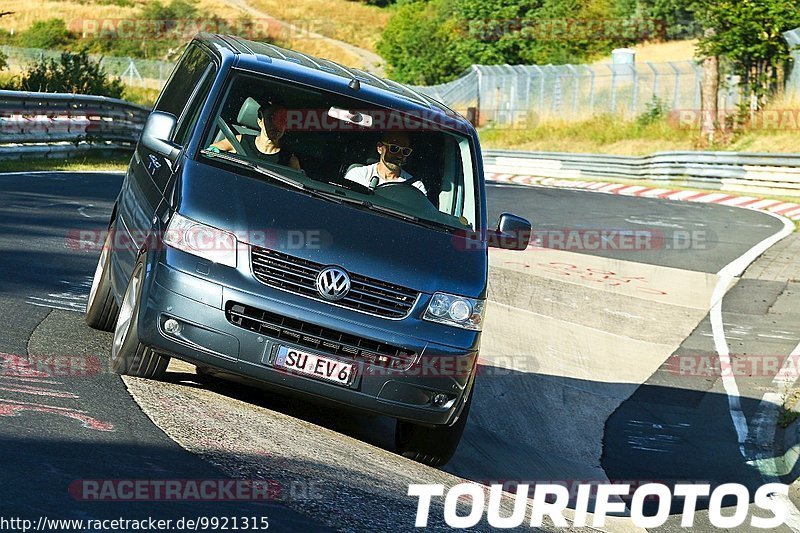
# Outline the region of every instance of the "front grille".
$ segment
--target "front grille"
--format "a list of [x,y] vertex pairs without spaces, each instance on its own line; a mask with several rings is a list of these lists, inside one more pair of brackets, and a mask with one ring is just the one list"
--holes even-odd
[[355,360],[398,370],[409,370],[415,359],[415,353],[409,350],[362,337],[347,334],[338,331],[235,302],[227,302],[226,307],[226,317],[232,324],[276,339],[283,340],[330,354],[351,358]]
[[[325,266],[321,264],[292,256],[273,250],[251,246],[251,265],[255,277],[264,284],[308,297],[322,300],[316,290],[315,283],[317,275]],[[407,317],[419,294],[413,290],[378,280],[350,273],[351,289],[344,298],[335,302],[335,304],[358,311],[383,317],[396,319]]]

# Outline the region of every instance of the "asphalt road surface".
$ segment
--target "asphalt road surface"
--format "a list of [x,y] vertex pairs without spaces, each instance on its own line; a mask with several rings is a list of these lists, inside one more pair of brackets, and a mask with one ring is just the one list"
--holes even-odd
[[[3,516],[78,518],[118,518],[120,502],[85,501],[86,481],[112,479],[231,479],[241,471],[247,480],[270,481],[271,473],[223,465],[240,464],[237,455],[215,452],[212,464],[179,446],[148,418],[132,398],[121,379],[107,370],[108,335],[84,327],[81,316],[97,257],[98,249],[80,243],[105,227],[121,181],[121,174],[36,173],[0,176],[0,352],[4,355],[0,377],[0,449],[5,460],[0,509]],[[659,245],[631,249],[609,246],[602,250],[570,245],[570,251],[712,274],[782,227],[781,222],[764,214],[716,205],[694,204],[562,190],[490,184],[488,190],[490,221],[506,210],[528,218],[548,243],[552,232],[589,231],[651,232]],[[666,479],[673,460],[691,455],[691,464],[674,472],[672,479],[736,479],[753,486],[760,478],[739,459],[719,385],[678,385],[673,374],[657,374],[609,419],[602,464],[611,479]],[[166,519],[207,516],[269,516],[271,529],[320,530],[327,521],[317,510],[258,499],[254,501],[181,502],[167,501],[126,502],[125,518],[156,516]],[[392,426],[385,421],[346,416],[331,424],[323,420],[324,409],[268,404],[269,407],[381,448],[390,448]],[[642,450],[630,451],[631,422],[644,420],[654,405],[671,406],[664,422],[683,432],[687,416],[696,430],[676,437],[679,445],[655,457]],[[486,462],[486,455],[458,455],[445,470],[468,479],[485,479],[477,461]],[[763,288],[753,284],[741,290],[729,317],[745,322],[750,299],[759,299]],[[213,385],[219,394],[258,405],[260,400],[240,387]],[[688,341],[690,348],[710,350],[703,323]],[[355,471],[348,481],[354,490],[368,482]],[[751,351],[768,350],[753,332]],[[702,404],[705,410],[683,415],[676,410]],[[794,331],[779,342],[781,350],[795,342]],[[202,390],[203,385],[188,381],[187,395]],[[718,453],[711,462],[704,459],[704,454]],[[768,287],[778,297],[780,287]],[[713,477],[720,468],[728,474]]]

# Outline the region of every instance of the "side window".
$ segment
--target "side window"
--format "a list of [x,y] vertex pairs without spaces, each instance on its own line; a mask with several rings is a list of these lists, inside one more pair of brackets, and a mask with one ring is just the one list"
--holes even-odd
[[196,86],[195,91],[188,106],[184,109],[183,114],[179,119],[173,141],[180,145],[185,145],[189,138],[197,121],[204,103],[205,103],[214,81],[216,69],[214,65],[210,64],[206,69],[201,80],[200,84]]
[[170,113],[180,120],[187,105],[192,95],[211,62],[211,58],[198,47],[191,45],[184,54],[156,104],[155,110]]

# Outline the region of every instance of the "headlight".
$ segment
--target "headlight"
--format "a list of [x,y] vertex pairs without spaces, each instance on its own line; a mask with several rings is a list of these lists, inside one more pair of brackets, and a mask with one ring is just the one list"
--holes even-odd
[[168,224],[164,239],[164,243],[170,246],[213,262],[235,268],[237,263],[236,255],[237,247],[237,239],[233,234],[198,222],[175,213]]
[[442,323],[466,329],[481,331],[482,327],[485,300],[482,300],[462,297],[445,293],[437,292],[433,296],[423,316],[425,320]]

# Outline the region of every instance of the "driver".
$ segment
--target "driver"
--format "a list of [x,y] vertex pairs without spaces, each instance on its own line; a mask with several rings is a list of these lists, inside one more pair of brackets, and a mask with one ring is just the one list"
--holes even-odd
[[[260,129],[259,135],[237,135],[236,139],[240,142],[247,152],[267,161],[300,170],[299,160],[294,154],[282,149],[280,141],[285,132],[285,125],[286,109],[270,103],[259,107],[257,114],[257,123]],[[213,150],[215,148],[221,151],[235,152],[235,148],[228,139],[223,139],[213,144],[209,148]]]
[[345,174],[345,179],[353,181],[374,189],[380,184],[399,181],[404,182],[409,182],[427,196],[427,191],[423,183],[401,168],[413,150],[410,146],[409,136],[404,132],[385,132],[377,144],[376,148],[380,158],[377,163],[352,168]]

